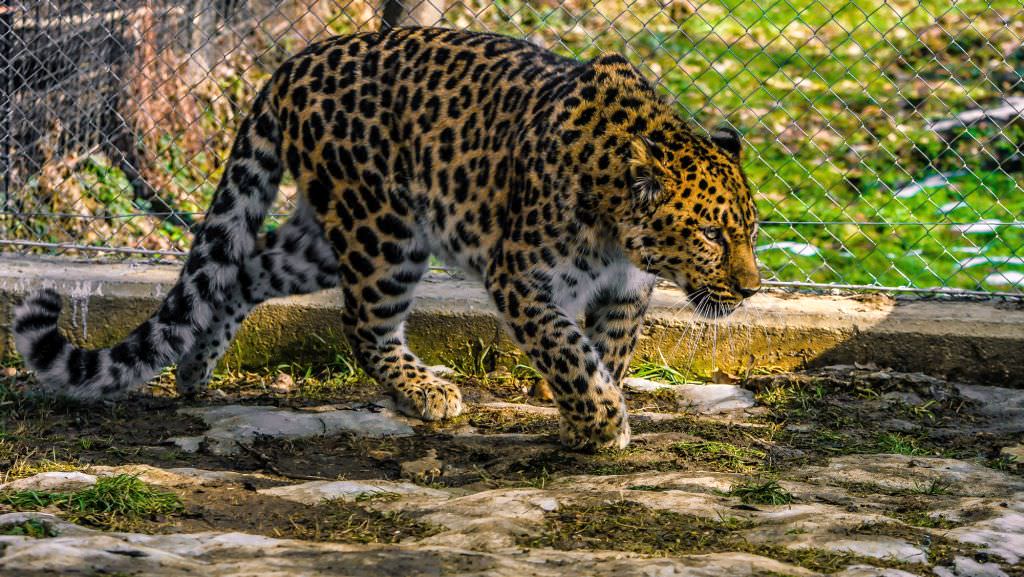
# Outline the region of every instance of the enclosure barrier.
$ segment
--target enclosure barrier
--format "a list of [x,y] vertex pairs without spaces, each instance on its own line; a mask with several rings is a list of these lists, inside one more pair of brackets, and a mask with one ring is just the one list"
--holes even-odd
[[[417,23],[492,31],[523,37],[569,56],[586,59],[610,50],[625,54],[703,131],[727,123],[743,133],[745,169],[758,200],[761,222],[757,250],[767,278],[777,284],[813,287],[1020,295],[1024,289],[1024,6],[1018,0],[889,2],[634,0],[455,1],[263,0],[1,0],[0,15],[0,247],[4,252],[177,259],[189,248],[191,230],[205,208],[220,175],[235,128],[259,86],[282,60],[313,41],[332,35]],[[287,182],[278,214],[286,213],[295,188]]]

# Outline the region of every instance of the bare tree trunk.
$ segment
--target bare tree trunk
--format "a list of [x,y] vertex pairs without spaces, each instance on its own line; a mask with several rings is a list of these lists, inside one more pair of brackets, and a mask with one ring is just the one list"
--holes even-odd
[[387,29],[398,26],[433,26],[438,25],[443,21],[443,17],[446,7],[446,0],[382,0],[381,7],[382,29]]

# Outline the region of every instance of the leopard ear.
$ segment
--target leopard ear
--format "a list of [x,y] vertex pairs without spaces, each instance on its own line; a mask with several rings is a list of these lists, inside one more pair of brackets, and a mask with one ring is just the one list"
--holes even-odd
[[727,126],[721,126],[714,131],[711,135],[712,142],[718,146],[731,156],[738,159],[741,155],[742,142],[740,134],[732,128]]
[[658,203],[664,192],[662,180],[665,174],[665,169],[661,161],[662,153],[652,141],[643,135],[632,138],[631,145],[630,172],[630,184],[632,191],[632,197],[634,206],[650,207]]

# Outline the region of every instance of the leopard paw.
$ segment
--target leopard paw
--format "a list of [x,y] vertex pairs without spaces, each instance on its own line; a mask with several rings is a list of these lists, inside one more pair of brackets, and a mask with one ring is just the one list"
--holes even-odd
[[463,411],[461,393],[457,385],[438,379],[411,385],[400,385],[395,387],[393,391],[396,401],[396,406],[400,412],[409,416],[429,421],[440,420],[457,416]]
[[596,413],[581,415],[563,413],[560,417],[560,441],[568,448],[577,450],[614,449],[623,449],[630,443],[631,435],[625,401],[620,397],[619,401],[600,404]]

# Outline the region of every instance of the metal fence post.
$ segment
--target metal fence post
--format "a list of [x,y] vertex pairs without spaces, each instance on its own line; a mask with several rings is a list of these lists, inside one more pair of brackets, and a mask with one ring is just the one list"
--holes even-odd
[[399,26],[434,26],[442,21],[445,9],[445,0],[382,0],[381,7],[381,29],[385,30]]
[[11,0],[1,0],[0,5],[0,80],[0,127],[0,176],[0,210],[5,211],[9,210],[9,202],[11,174],[12,134],[12,101],[14,81],[13,50],[14,38],[13,20],[15,9]]

